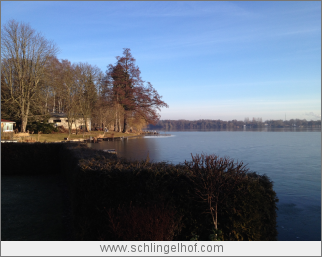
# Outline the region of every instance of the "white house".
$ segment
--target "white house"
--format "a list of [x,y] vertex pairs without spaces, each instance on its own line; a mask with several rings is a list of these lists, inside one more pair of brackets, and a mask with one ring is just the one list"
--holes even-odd
[[1,119],[1,132],[11,132],[15,131],[13,129],[14,122],[15,124],[16,122],[3,119]]
[[[53,113],[51,118],[49,118],[48,123],[54,123],[54,124],[56,127],[61,126],[65,128],[66,129],[68,129],[68,119],[66,114],[62,113]],[[72,129],[81,129],[85,127],[85,122],[84,118],[77,118],[72,124]],[[90,131],[91,129],[91,119],[89,118],[87,118],[87,130]]]

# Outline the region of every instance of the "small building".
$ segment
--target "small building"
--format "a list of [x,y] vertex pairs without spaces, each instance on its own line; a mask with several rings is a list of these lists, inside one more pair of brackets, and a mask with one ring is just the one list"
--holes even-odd
[[[49,118],[48,123],[54,123],[54,126],[59,127],[57,126],[61,126],[65,128],[66,129],[68,129],[68,118],[66,114],[64,113],[52,113],[51,116],[53,117]],[[85,128],[85,122],[84,118],[77,118],[72,124],[72,129],[81,129]],[[89,118],[87,118],[87,130],[90,131],[91,129],[91,119]]]
[[3,119],[1,119],[1,132],[12,132],[14,131],[13,127],[16,122]]

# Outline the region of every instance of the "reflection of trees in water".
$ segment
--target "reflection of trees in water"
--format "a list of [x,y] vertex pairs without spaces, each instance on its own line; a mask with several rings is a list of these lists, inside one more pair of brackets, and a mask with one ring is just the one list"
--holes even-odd
[[147,155],[149,150],[149,157],[151,161],[157,160],[159,155],[157,151],[155,151],[156,147],[156,142],[155,140],[140,138],[135,138],[133,139],[126,139],[118,141],[104,141],[100,143],[88,144],[91,148],[96,149],[102,150],[107,149],[115,149],[119,157],[122,157],[133,160],[146,160]]

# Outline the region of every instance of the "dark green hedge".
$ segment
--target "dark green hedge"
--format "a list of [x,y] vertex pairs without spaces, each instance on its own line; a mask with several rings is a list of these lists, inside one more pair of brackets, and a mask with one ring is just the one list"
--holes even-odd
[[[124,160],[110,157],[98,151],[77,147],[62,156],[68,162],[73,159],[73,167],[78,166],[70,174],[73,185],[75,224],[77,228],[79,240],[189,240],[196,234],[200,240],[209,240],[213,227],[211,216],[207,213],[207,203],[200,201],[195,195],[195,186],[189,177],[189,169],[184,165],[172,165],[164,163],[131,162]],[[246,177],[238,182],[239,191],[231,196],[220,206],[218,215],[219,229],[223,231],[222,240],[276,240],[277,235],[276,224],[276,195],[273,189],[273,184],[266,176],[248,172]],[[150,232],[152,227],[161,232],[157,234],[151,234]],[[133,224],[143,224],[140,229],[133,227]],[[163,220],[163,224],[155,224],[156,220]],[[161,216],[153,218],[158,211]],[[149,232],[150,238],[145,237]],[[145,216],[138,214],[144,212]]]
[[28,124],[26,128],[26,130],[33,131],[36,135],[38,132],[42,132],[44,134],[49,134],[53,132],[58,132],[58,130],[54,125],[54,123],[49,123],[45,121],[44,122],[36,121],[35,122],[29,123]]
[[[209,240],[213,227],[211,215],[207,211],[207,204],[196,197],[195,192],[195,185],[191,179],[189,168],[185,165],[174,165],[163,163],[131,162],[118,158],[114,155],[91,149],[81,145],[71,144],[24,144],[10,143],[2,145],[2,174],[36,174],[52,172],[60,172],[64,174],[70,186],[72,211],[75,240],[190,240],[194,238],[200,240]],[[277,235],[276,224],[276,204],[277,200],[272,181],[266,176],[248,172],[246,177],[238,182],[238,192],[231,195],[219,206],[218,215],[218,227],[222,232],[222,240],[276,240]]]

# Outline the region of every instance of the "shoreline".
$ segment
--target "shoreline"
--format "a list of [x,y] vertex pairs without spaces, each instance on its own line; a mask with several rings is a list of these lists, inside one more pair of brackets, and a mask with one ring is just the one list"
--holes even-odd
[[88,131],[90,132],[80,133],[76,134],[74,133],[70,135],[67,133],[63,133],[41,134],[32,134],[22,133],[14,134],[11,140],[2,139],[1,142],[9,142],[32,143],[50,143],[73,142],[85,142],[91,140],[92,142],[95,137],[95,140],[102,141],[103,139],[108,140],[114,140],[112,139],[119,140],[125,138],[131,138],[143,136],[146,134],[144,133],[132,133],[112,132],[108,132],[102,133],[102,131]]

